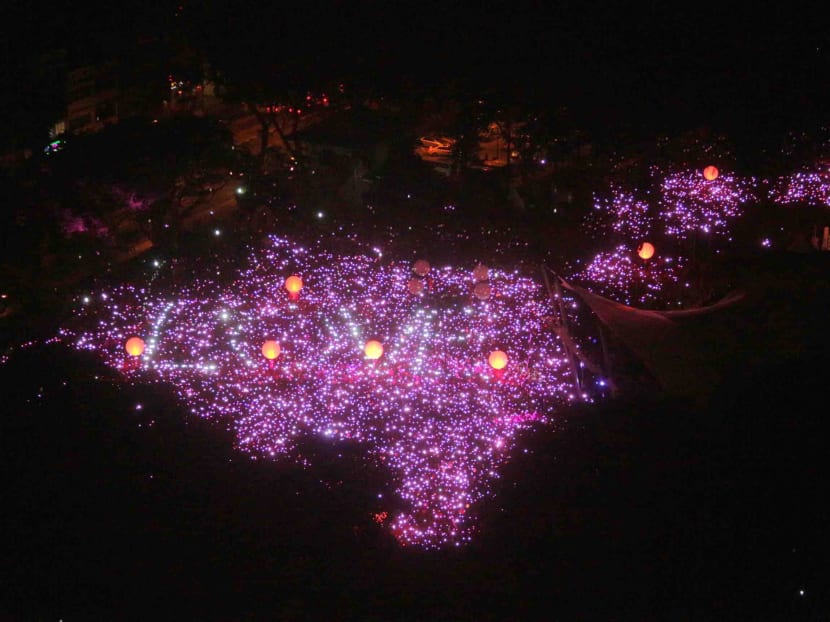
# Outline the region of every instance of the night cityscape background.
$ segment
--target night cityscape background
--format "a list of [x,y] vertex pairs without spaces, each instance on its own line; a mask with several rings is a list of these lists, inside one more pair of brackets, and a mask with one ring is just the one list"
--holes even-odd
[[764,3],[753,7],[583,2],[446,3],[180,3],[4,5],[0,84],[0,178],[5,192],[0,221],[0,350],[2,493],[0,620],[196,619],[255,620],[821,620],[827,617],[826,406],[830,248],[830,43],[817,7]]

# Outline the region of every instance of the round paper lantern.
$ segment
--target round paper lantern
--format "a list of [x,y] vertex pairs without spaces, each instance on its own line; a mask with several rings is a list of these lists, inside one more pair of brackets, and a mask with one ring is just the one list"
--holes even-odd
[[413,270],[416,274],[420,276],[424,276],[428,273],[430,269],[430,265],[428,261],[420,259],[415,262],[413,266]]
[[274,360],[280,355],[281,351],[281,346],[277,341],[273,340],[268,340],[263,343],[262,348],[262,353],[265,358],[269,360]]
[[485,265],[480,263],[473,269],[473,276],[476,281],[484,281],[489,279],[489,268]]
[[719,176],[719,172],[718,168],[712,165],[704,167],[703,174],[705,179],[709,181],[713,181]]
[[504,368],[507,364],[508,360],[506,353],[500,350],[494,350],[489,356],[488,362],[492,368],[496,370],[500,370]]
[[286,290],[291,294],[295,295],[299,293],[303,287],[303,283],[302,278],[296,275],[292,275],[287,278],[284,285]]
[[647,260],[654,256],[655,248],[652,244],[648,242],[644,242],[639,245],[637,249],[637,253],[640,258],[644,260]]
[[382,356],[384,351],[383,346],[379,341],[375,340],[370,340],[366,342],[364,348],[364,352],[367,358],[371,360],[377,360]]
[[141,338],[137,336],[133,336],[127,340],[125,344],[125,348],[128,354],[132,356],[137,357],[142,355],[145,349],[145,342]]
[[414,295],[418,295],[422,293],[424,288],[423,283],[420,279],[416,278],[412,278],[408,283],[408,289],[410,293]]
[[483,301],[489,298],[491,293],[491,289],[489,283],[485,282],[480,282],[475,285],[474,290],[474,294],[476,298]]

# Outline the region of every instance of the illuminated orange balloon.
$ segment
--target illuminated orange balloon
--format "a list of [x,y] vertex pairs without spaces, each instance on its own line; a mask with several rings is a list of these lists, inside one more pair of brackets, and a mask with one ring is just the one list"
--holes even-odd
[[127,340],[125,344],[125,348],[128,354],[132,356],[137,357],[142,355],[145,349],[145,342],[140,337],[134,336]]
[[286,290],[291,294],[298,294],[302,290],[303,286],[302,278],[296,275],[292,275],[287,278],[284,285]]
[[485,265],[480,263],[473,269],[473,274],[474,280],[479,281],[485,281],[489,279],[489,268]]
[[719,172],[718,168],[712,165],[704,167],[703,174],[705,179],[709,181],[713,181],[719,176]]
[[430,270],[430,266],[429,262],[423,259],[418,259],[420,260],[415,261],[413,266],[413,270],[417,275],[421,276],[425,276]]
[[654,256],[655,248],[652,244],[648,242],[644,242],[638,246],[637,252],[639,257],[644,260],[647,260]]
[[492,368],[496,370],[500,370],[507,366],[508,359],[507,354],[500,350],[494,350],[489,356],[488,362]]
[[265,358],[269,360],[274,360],[280,355],[281,351],[281,346],[277,341],[273,340],[266,340],[262,346],[262,353]]
[[424,288],[423,283],[420,279],[416,278],[412,278],[408,283],[408,289],[410,293],[414,295],[418,295],[422,293]]
[[489,283],[485,282],[480,282],[475,285],[474,290],[474,294],[478,299],[483,301],[488,299],[491,293],[491,289]]
[[383,345],[379,341],[375,340],[370,340],[366,342],[364,348],[364,352],[367,358],[371,360],[376,360],[380,358],[383,354],[384,350]]

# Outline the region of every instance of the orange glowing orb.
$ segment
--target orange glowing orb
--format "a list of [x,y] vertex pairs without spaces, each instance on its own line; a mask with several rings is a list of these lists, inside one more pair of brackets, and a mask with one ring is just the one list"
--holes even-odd
[[418,259],[420,260],[415,261],[413,266],[413,270],[417,275],[421,276],[425,276],[430,270],[430,266],[429,262],[423,259]]
[[380,358],[383,354],[384,350],[383,345],[379,341],[375,340],[370,340],[366,342],[364,348],[364,352],[366,357],[371,360],[376,360]]
[[704,167],[703,173],[705,180],[712,181],[718,178],[719,174],[718,168],[712,165]]
[[644,242],[637,247],[637,253],[640,258],[644,260],[647,260],[654,256],[655,248],[652,244],[648,242]]
[[500,370],[506,367],[508,360],[507,354],[500,350],[494,350],[489,356],[488,362],[492,368],[496,370]]
[[420,279],[416,278],[412,278],[408,283],[408,289],[410,293],[414,295],[418,295],[422,293],[424,288],[423,283]]
[[292,275],[287,278],[284,285],[286,290],[291,294],[298,294],[302,290],[303,286],[302,278],[296,275]]
[[145,342],[140,337],[134,336],[127,340],[125,344],[125,348],[128,354],[132,356],[137,357],[142,355],[145,349]]
[[265,358],[269,360],[274,360],[280,355],[281,351],[281,346],[277,341],[273,340],[266,340],[262,346],[262,353]]
[[474,294],[476,298],[483,301],[489,298],[491,293],[491,289],[489,283],[485,282],[480,282],[475,285],[474,290]]

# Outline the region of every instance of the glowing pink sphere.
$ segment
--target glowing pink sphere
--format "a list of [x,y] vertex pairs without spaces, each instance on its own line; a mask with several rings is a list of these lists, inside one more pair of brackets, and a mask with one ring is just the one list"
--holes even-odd
[[508,361],[508,357],[506,353],[500,350],[494,350],[489,356],[488,361],[491,367],[496,370],[500,370],[505,368]]
[[655,252],[655,248],[652,244],[648,242],[644,242],[639,245],[637,251],[638,256],[642,259],[645,260],[652,258]]
[[265,358],[269,360],[274,360],[280,355],[281,351],[281,346],[277,341],[273,340],[266,340],[262,346],[262,353]]
[[365,357],[371,360],[376,360],[380,358],[383,354],[384,350],[383,345],[379,341],[375,340],[370,340],[365,343],[364,349]]
[[145,342],[141,338],[137,336],[133,336],[127,340],[125,344],[125,348],[128,354],[132,356],[137,357],[142,355],[145,349]]
[[303,287],[303,283],[302,278],[296,275],[292,275],[287,278],[284,285],[286,290],[293,295],[299,294]]

